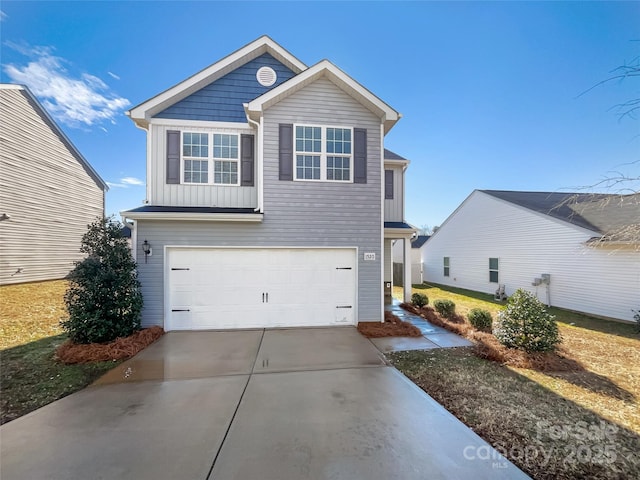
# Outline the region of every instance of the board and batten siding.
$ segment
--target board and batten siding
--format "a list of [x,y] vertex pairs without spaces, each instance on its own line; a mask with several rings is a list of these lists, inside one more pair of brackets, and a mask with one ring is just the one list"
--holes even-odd
[[[504,285],[509,296],[519,287],[532,292],[543,302],[547,302],[546,286],[533,286],[532,281],[544,274],[551,274],[549,294],[552,306],[623,320],[632,320],[632,309],[640,309],[640,251],[631,247],[608,248],[587,247],[584,243],[596,233],[509,203],[476,190],[424,246],[425,281],[494,294],[498,284],[489,282],[489,258],[499,258],[499,283]],[[450,257],[450,277],[443,276],[443,257]]]
[[[143,326],[162,325],[164,314],[163,270],[165,245],[182,245],[256,247],[358,247],[358,321],[382,321],[382,297],[381,258],[382,254],[381,171],[381,155],[380,120],[356,101],[327,80],[319,79],[266,110],[264,117],[264,218],[262,223],[171,222],[138,221],[138,259],[144,258],[140,244],[145,238],[152,245],[153,253],[146,264],[140,262],[139,271],[145,302],[143,314]],[[279,127],[281,123],[296,123],[367,128],[367,184],[327,182],[279,181]],[[364,261],[364,253],[375,253],[376,261]]]
[[84,255],[80,253],[81,240],[89,223],[104,215],[104,191],[96,182],[70,150],[45,117],[35,108],[27,93],[22,90],[2,88],[0,92],[0,188],[0,214],[7,214],[11,218],[0,221],[0,284],[11,284],[64,278]]
[[[150,124],[150,144],[149,161],[147,166],[148,196],[148,204],[156,206],[220,207],[239,208],[257,208],[257,187],[193,184],[167,184],[166,179],[167,162],[166,158],[167,138],[167,130],[179,130],[197,133],[207,133],[256,134],[247,124],[238,124],[238,128],[216,128],[200,125],[195,120],[192,126]],[[209,176],[213,177],[213,172],[209,171]]]
[[403,167],[396,165],[385,165],[385,170],[389,170],[393,171],[393,199],[384,199],[384,221],[389,222],[404,222],[404,178]]

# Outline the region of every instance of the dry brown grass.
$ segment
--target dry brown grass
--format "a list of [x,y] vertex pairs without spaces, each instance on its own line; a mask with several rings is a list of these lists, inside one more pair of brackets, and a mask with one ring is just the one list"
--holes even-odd
[[59,320],[67,315],[66,309],[63,298],[68,284],[65,280],[0,286],[0,350],[24,344],[47,337],[58,335],[64,332],[59,325]]
[[357,328],[360,333],[366,337],[370,338],[391,337],[418,337],[422,335],[419,329],[410,323],[400,319],[395,315],[388,311],[385,311],[385,322],[360,322]]

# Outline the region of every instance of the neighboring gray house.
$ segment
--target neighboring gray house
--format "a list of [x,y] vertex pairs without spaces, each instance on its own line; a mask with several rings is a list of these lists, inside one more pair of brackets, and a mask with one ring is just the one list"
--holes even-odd
[[81,239],[89,223],[104,215],[104,201],[107,185],[78,151],[25,86],[0,83],[0,285],[64,278],[83,256],[80,252]]
[[352,325],[360,321],[383,321],[383,279],[391,278],[385,257],[393,239],[410,238],[415,230],[404,221],[404,172],[408,161],[384,149],[384,136],[401,117],[396,111],[326,59],[309,67],[265,35],[196,74],[127,112],[137,126],[147,131],[147,204],[121,213],[129,224],[145,300],[142,325],[162,325],[166,330],[335,325]]
[[632,310],[640,310],[640,194],[626,195],[476,190],[461,204],[424,245],[425,281],[494,294],[499,285],[504,285],[508,296],[520,287],[531,291],[542,301],[553,306],[623,320],[632,320]]

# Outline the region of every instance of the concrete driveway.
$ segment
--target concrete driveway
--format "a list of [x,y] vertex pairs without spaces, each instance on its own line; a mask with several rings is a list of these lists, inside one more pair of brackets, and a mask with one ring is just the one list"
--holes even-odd
[[111,371],[92,386],[0,427],[0,476],[3,480],[88,479],[304,480],[309,479],[511,479],[528,478],[394,368],[386,365],[381,353],[352,327],[334,328],[262,330],[214,332],[172,332],[134,358]]

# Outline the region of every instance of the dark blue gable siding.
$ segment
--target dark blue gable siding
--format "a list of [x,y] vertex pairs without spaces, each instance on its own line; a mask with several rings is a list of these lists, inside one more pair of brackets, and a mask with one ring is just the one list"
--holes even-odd
[[[252,100],[294,76],[294,72],[281,63],[269,54],[265,53],[182,100],[154,116],[158,118],[215,121],[238,122],[246,122],[246,117],[242,104]],[[272,87],[264,87],[259,84],[256,78],[256,71],[263,66],[270,66],[277,73],[277,81]]]

